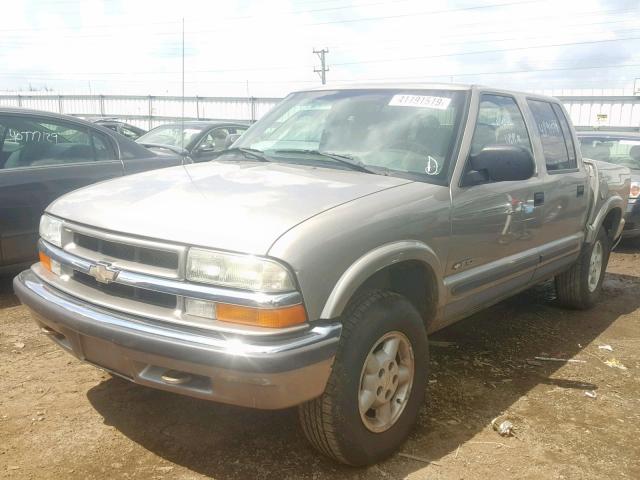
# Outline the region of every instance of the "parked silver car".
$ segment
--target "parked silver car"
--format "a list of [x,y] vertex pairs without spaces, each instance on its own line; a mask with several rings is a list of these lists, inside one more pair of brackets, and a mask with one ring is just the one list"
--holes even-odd
[[15,279],[14,288],[46,335],[77,357],[137,383],[195,397],[249,407],[271,409],[299,406],[300,419],[308,440],[324,454],[350,465],[365,465],[386,458],[403,443],[423,406],[429,368],[427,334],[553,276],[560,305],[587,309],[598,300],[610,249],[622,231],[630,184],[628,168],[582,160],[573,127],[560,103],[553,98],[478,87],[442,85],[378,85],[305,91],[292,94],[246,132],[233,146],[209,162],[145,173],[85,188],[60,198],[49,206],[41,221],[41,261]]

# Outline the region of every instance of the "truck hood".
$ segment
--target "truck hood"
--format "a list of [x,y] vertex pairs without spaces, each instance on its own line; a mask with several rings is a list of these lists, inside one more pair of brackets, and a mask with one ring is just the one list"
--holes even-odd
[[256,254],[265,254],[276,239],[288,230],[307,219],[331,208],[370,194],[411,182],[404,179],[368,174],[360,172],[275,163],[233,162],[209,162],[152,171],[111,180],[80,189],[59,198],[47,208],[47,213],[82,224],[116,232],[185,244]]

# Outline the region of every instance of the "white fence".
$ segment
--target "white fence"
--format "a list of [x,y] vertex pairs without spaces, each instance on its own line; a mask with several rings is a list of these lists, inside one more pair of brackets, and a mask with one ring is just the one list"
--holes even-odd
[[[183,105],[182,97],[170,96],[76,95],[16,94],[0,95],[0,105],[21,107],[67,114],[90,119],[106,117],[119,119],[144,128],[149,129],[161,124],[181,118]],[[184,97],[184,119],[189,120],[204,119],[227,120],[241,120],[256,121],[278,102],[280,98],[232,97],[196,97]]]
[[[149,129],[161,124],[181,118],[182,112],[182,98],[175,96],[78,95],[35,94],[0,94],[0,106],[16,106],[68,114],[88,118],[112,117]],[[640,130],[640,96],[626,95],[595,95],[591,92],[584,96],[575,91],[560,91],[556,96],[563,102],[570,114],[574,124],[579,128],[592,127],[627,130]],[[196,97],[184,98],[184,118],[189,119],[245,120],[256,121],[278,102],[280,98],[238,97]],[[545,91],[540,93],[554,95],[554,91]]]

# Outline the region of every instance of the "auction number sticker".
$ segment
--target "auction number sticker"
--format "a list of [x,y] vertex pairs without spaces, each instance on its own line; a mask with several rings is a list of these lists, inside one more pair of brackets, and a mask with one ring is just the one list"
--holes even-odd
[[398,94],[393,96],[388,105],[393,106],[428,108],[443,110],[447,109],[452,99],[444,97],[402,94]]

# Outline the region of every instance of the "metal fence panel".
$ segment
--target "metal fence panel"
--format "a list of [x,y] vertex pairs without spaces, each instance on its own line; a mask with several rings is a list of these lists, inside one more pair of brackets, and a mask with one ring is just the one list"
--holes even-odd
[[[260,118],[275,106],[281,99],[277,98],[247,97],[185,97],[183,107],[183,99],[178,96],[94,95],[55,95],[48,92],[29,92],[29,94],[0,94],[0,106],[22,107],[75,115],[90,119],[105,117],[116,118],[144,128],[149,129],[164,123],[181,120],[183,108],[185,120],[205,119],[254,121]],[[564,103],[574,124],[579,127],[602,127],[640,130],[640,96],[634,96],[626,89],[614,89],[584,90],[565,89],[561,90],[546,90],[538,92],[557,97]]]

